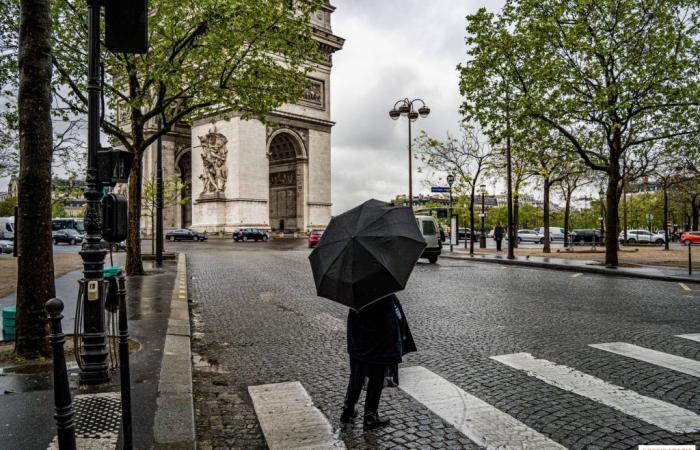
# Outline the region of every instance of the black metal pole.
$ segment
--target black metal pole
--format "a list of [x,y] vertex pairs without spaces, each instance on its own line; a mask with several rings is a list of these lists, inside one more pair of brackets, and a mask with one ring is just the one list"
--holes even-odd
[[409,183],[409,206],[413,211],[413,206],[412,183],[412,146],[411,125],[410,112],[408,118],[408,159],[409,159],[408,163],[409,177],[408,175]]
[[119,303],[119,348],[120,370],[120,378],[122,417],[123,436],[124,444],[123,449],[130,450],[133,448],[133,429],[132,425],[130,371],[128,340],[128,323],[126,293],[126,278],[124,272],[121,270],[117,278]]
[[[154,240],[155,239],[156,266],[162,266],[163,260],[163,180],[162,157],[162,139],[160,136],[157,141],[156,180],[156,223]],[[158,121],[158,132],[160,132],[162,125],[160,119]]]
[[507,259],[514,259],[514,241],[513,218],[512,184],[512,170],[511,147],[510,124],[509,99],[508,91],[506,94],[506,154],[507,176],[507,216],[508,250]]
[[74,421],[74,413],[69,384],[64,351],[65,336],[62,331],[61,321],[63,317],[62,312],[64,308],[63,302],[59,299],[53,298],[46,303],[45,307],[50,319],[51,329],[50,342],[52,347],[54,394],[55,411],[54,416],[56,422],[58,446],[60,450],[72,450],[76,449]]
[[97,170],[97,153],[100,147],[100,113],[99,109],[101,89],[99,76],[100,64],[100,10],[103,2],[99,0],[88,0],[88,34],[89,38],[88,55],[88,77],[87,81],[88,101],[88,154],[86,184],[84,195],[87,201],[85,216],[86,241],[80,253],[83,260],[86,287],[84,297],[78,301],[83,301],[84,323],[83,350],[81,356],[84,362],[80,375],[81,384],[101,384],[109,381],[104,320],[104,301],[102,288],[105,251],[102,247],[100,208],[101,193]]
[[692,243],[688,244],[688,270],[689,276],[692,275],[692,258],[691,253]]

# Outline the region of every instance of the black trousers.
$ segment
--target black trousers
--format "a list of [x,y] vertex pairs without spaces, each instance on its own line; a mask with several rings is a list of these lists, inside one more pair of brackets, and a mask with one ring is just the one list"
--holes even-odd
[[501,251],[502,247],[502,239],[496,239],[497,251]]
[[382,365],[377,365],[364,363],[351,358],[350,361],[350,367],[351,371],[344,404],[345,408],[353,410],[360,396],[364,383],[365,376],[368,378],[367,388],[364,413],[366,415],[377,412],[382,390],[383,389],[386,366]]

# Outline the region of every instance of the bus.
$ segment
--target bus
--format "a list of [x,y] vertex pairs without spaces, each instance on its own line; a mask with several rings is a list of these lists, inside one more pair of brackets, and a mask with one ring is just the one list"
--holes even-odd
[[57,231],[65,229],[72,229],[76,230],[79,234],[84,234],[85,231],[84,226],[84,219],[68,218],[53,218],[52,221],[52,231]]

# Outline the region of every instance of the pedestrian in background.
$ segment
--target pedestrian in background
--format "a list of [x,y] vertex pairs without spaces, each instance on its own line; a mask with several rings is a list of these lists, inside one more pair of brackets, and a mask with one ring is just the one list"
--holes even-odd
[[360,396],[366,377],[367,381],[363,426],[365,430],[380,428],[389,425],[390,419],[378,415],[378,407],[387,373],[391,375],[395,384],[398,385],[398,365],[405,354],[416,350],[403,310],[395,294],[390,294],[358,312],[349,310],[347,325],[347,350],[350,356],[350,376],[341,417],[341,423],[348,424],[356,417],[357,413],[355,406]]
[[496,242],[497,250],[497,252],[500,252],[502,248],[502,242],[504,234],[504,228],[500,225],[502,224],[498,223],[495,228],[494,231],[494,238]]

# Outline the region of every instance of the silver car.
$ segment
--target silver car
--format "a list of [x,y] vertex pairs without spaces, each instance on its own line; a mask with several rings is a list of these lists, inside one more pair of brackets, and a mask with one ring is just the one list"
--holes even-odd
[[517,231],[516,243],[527,242],[540,243],[544,244],[544,236],[538,233],[537,231],[529,229],[522,229]]

